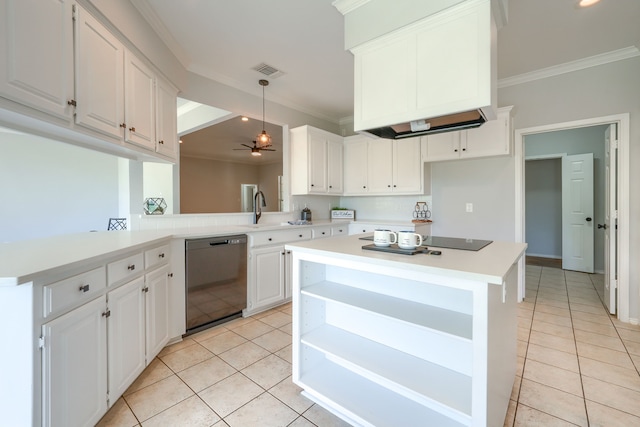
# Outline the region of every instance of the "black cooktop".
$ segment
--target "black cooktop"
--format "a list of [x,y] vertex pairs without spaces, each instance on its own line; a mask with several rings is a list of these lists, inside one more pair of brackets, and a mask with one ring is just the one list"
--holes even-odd
[[[458,238],[435,236],[429,236],[423,239],[423,246],[454,249],[476,251],[478,251],[493,242],[488,240]],[[360,240],[373,240],[373,235],[365,237],[361,237]]]

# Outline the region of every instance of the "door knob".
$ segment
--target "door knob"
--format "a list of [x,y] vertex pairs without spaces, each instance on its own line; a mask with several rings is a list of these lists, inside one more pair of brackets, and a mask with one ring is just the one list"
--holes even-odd
[[605,230],[607,229],[607,225],[605,224],[598,224],[597,227],[599,229],[605,229]]
[[592,218],[591,217],[587,217],[586,220],[588,222],[592,221]]

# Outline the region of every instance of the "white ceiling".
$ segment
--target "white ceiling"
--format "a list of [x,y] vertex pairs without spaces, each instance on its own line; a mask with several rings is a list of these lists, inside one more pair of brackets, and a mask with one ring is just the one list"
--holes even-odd
[[[351,118],[353,110],[353,62],[351,54],[343,49],[343,16],[332,5],[332,0],[235,0],[231,1],[197,0],[130,0],[139,9],[184,66],[188,70],[257,96],[263,95],[257,81],[265,76],[251,69],[262,62],[284,71],[284,75],[270,80],[267,95],[270,100],[336,123]],[[617,58],[637,55],[640,42],[640,0],[604,0],[588,8],[577,8],[577,0],[508,0],[508,23],[498,33],[498,77],[501,84],[514,78],[535,77],[537,71],[599,55],[609,58],[608,54],[618,51]]]

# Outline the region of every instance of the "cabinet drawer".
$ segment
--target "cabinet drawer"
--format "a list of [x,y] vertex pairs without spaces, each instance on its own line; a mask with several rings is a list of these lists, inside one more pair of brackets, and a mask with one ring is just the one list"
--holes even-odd
[[44,293],[44,318],[57,313],[67,308],[71,308],[88,302],[96,294],[106,287],[106,280],[105,267],[102,266],[93,270],[60,281],[43,287]]
[[109,286],[124,279],[141,274],[144,270],[144,260],[143,253],[136,253],[138,254],[131,255],[125,258],[108,264],[107,267],[107,274]]
[[258,246],[271,245],[304,240],[310,240],[312,237],[312,232],[310,228],[299,228],[297,229],[293,229],[263,232],[250,235],[250,241],[252,247]]
[[348,223],[344,225],[338,226],[332,226],[331,229],[331,235],[334,236],[344,235],[348,235],[349,229]]
[[158,265],[164,264],[168,262],[170,254],[170,249],[169,245],[163,245],[146,251],[145,250],[144,257],[145,269],[148,269]]
[[329,237],[332,235],[332,227],[330,226],[326,226],[324,227],[317,227],[312,229],[312,238],[315,239]]

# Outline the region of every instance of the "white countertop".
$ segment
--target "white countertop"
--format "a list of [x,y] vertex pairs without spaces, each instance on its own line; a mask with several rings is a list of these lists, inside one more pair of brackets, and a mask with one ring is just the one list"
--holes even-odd
[[432,274],[445,275],[451,277],[479,281],[501,285],[506,275],[512,266],[524,253],[527,246],[525,243],[505,242],[495,241],[478,251],[471,251],[441,248],[433,248],[441,251],[441,255],[434,255],[422,254],[410,255],[371,251],[362,249],[363,245],[371,245],[371,241],[360,240],[358,236],[343,236],[330,239],[326,239],[298,242],[286,245],[287,249],[305,253],[339,258],[345,261],[366,262],[393,267],[399,267]]
[[[163,239],[176,238],[203,238],[234,234],[250,234],[260,232],[282,230],[290,228],[306,228],[344,224],[348,224],[354,221],[340,221],[318,220],[309,225],[255,224],[247,224],[194,227],[151,231],[105,231],[70,234],[32,240],[4,243],[0,243],[0,286],[13,286],[30,281],[34,277],[57,268],[72,266],[77,263],[89,261],[95,258],[109,254],[115,254],[141,246],[152,244]],[[358,220],[357,223],[378,224],[403,224],[403,221]]]

